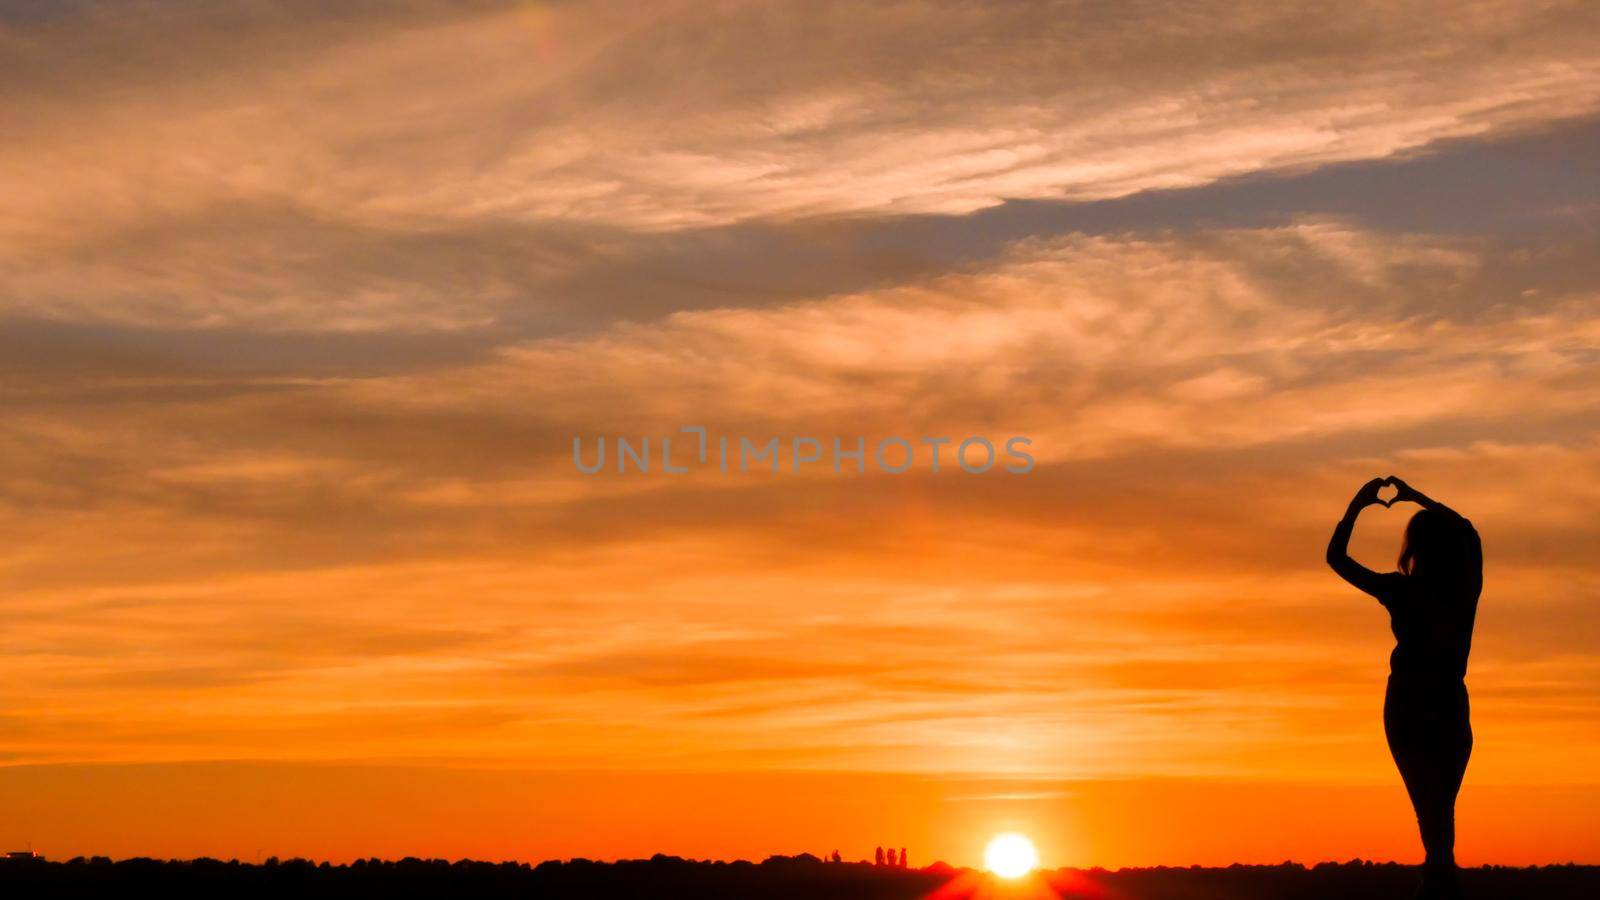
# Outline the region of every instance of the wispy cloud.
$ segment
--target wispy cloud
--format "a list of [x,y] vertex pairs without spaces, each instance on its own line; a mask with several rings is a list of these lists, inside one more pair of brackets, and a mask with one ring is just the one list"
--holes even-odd
[[[819,765],[1111,775],[1132,772],[1239,774],[1247,744],[1282,776],[1350,776],[1337,741],[1298,755],[1264,749],[1360,727],[1363,674],[1382,662],[1382,620],[1316,571],[1328,512],[1361,476],[1393,469],[1448,486],[1496,546],[1496,604],[1570,624],[1480,641],[1480,671],[1494,674],[1482,715],[1522,716],[1510,699],[1535,684],[1562,703],[1592,704],[1581,642],[1594,467],[1595,294],[1561,289],[1509,305],[1483,272],[1518,268],[1518,251],[1489,239],[1383,235],[1329,219],[1275,228],[1026,240],[980,270],[769,308],[709,310],[506,346],[490,358],[417,373],[311,379],[274,391],[174,397],[161,382],[59,396],[9,423],[13,512],[4,577],[14,590],[11,671],[56,709],[19,742],[40,758],[231,756],[256,752],[264,728],[301,735],[275,752],[318,759],[336,739],[347,754],[413,757],[441,752],[438,735],[404,717],[365,720],[374,742],[351,738],[347,715],[404,700],[423,724],[456,709],[452,752],[495,759],[560,759],[578,745],[640,767],[748,757]],[[1041,467],[1030,477],[836,475],[826,466],[788,476],[584,477],[570,467],[572,435],[665,434],[688,422],[753,434],[1028,434]],[[61,735],[128,691],[182,701],[198,718],[164,707],[65,744]],[[631,709],[629,735],[608,734],[604,721]],[[94,569],[72,563],[80,546],[95,547]],[[1526,277],[1564,280],[1536,263]],[[1368,535],[1362,553],[1390,553]]]
[[[1600,69],[1592,51],[1593,12],[1587,3],[1453,5],[1446,16],[1429,3],[1292,7],[1223,3],[1177,16],[1154,6],[906,4],[659,4],[642,16],[632,5],[588,4],[380,12],[333,24],[301,8],[303,42],[291,15],[262,8],[231,30],[170,4],[119,12],[90,5],[74,19],[13,23],[6,33],[20,60],[0,75],[0,89],[17,115],[0,156],[0,220],[9,311],[108,321],[212,326],[241,323],[315,329],[457,328],[480,324],[517,303],[559,307],[538,288],[568,264],[548,237],[517,241],[514,235],[462,247],[459,232],[489,222],[654,230],[837,216],[968,213],[1013,198],[1091,199],[1207,183],[1227,176],[1389,156],[1436,142],[1592,113],[1600,102]],[[52,59],[78,62],[69,79],[37,77]],[[426,271],[407,261],[416,252],[432,263]]]

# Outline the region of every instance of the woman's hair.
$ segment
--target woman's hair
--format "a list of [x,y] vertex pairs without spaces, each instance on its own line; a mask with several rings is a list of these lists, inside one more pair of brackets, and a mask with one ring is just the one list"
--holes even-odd
[[1432,509],[1423,509],[1414,514],[1406,527],[1398,561],[1398,570],[1407,575],[1426,574],[1432,577],[1457,574],[1471,564],[1469,525],[1458,516]]

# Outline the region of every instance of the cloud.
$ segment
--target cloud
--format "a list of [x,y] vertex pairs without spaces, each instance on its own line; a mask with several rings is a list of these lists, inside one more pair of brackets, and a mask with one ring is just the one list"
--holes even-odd
[[[1535,256],[1497,238],[1378,233],[1332,218],[1270,228],[1059,236],[1020,241],[984,264],[916,281],[755,308],[700,309],[563,336],[519,340],[424,367],[225,377],[219,390],[174,392],[180,372],[106,359],[94,375],[14,373],[38,393],[5,426],[4,579],[12,624],[5,664],[13,707],[48,702],[52,716],[25,720],[13,742],[26,759],[223,758],[271,751],[284,758],[448,756],[567,765],[576,747],[628,766],[761,765],[1051,772],[1374,777],[1347,757],[1386,649],[1381,611],[1344,594],[1318,562],[1331,516],[1362,477],[1395,470],[1450,495],[1484,530],[1494,566],[1477,659],[1483,717],[1559,732],[1592,697],[1584,629],[1593,507],[1595,300],[1582,256],[1554,246]],[[571,435],[664,434],[689,421],[745,434],[1023,433],[1033,437],[1040,468],[1028,477],[836,476],[824,468],[781,477],[582,477],[570,469]],[[1400,512],[1364,523],[1356,553],[1379,564],[1392,555]]]
[[1352,5],[1314,11],[1227,2],[1180,16],[1140,5],[1014,4],[998,7],[924,1],[877,4],[623,4],[362,7],[341,20],[302,4],[245,7],[242,12],[195,17],[179,4],[153,4],[135,14],[88,3],[60,16],[12,21],[5,34],[17,57],[0,75],[8,107],[25,111],[0,154],[0,271],[9,285],[0,307],[11,314],[141,325],[343,331],[477,328],[528,307],[545,316],[573,315],[558,286],[571,269],[614,248],[619,235],[831,218],[966,214],[1018,198],[1090,200],[1349,161],[1388,158],[1453,138],[1481,136],[1592,114],[1600,103],[1593,11],[1586,3],[1456,5],[1443,17],[1429,3]]
[[365,403],[395,408],[530,412],[581,434],[667,435],[686,423],[740,428],[739,434],[855,435],[869,422],[883,433],[1028,434],[1044,459],[1085,458],[1138,448],[1246,446],[1349,432],[1424,428],[1457,419],[1526,415],[1526,387],[1537,385],[1542,415],[1569,415],[1590,405],[1580,390],[1596,340],[1593,295],[1560,293],[1537,300],[1506,297],[1480,276],[1508,254],[1480,241],[1374,234],[1336,221],[1311,220],[1284,228],[1023,241],[987,270],[776,308],[688,311],[649,325],[623,324],[591,337],[537,341],[502,350],[499,361],[450,373],[361,383]]

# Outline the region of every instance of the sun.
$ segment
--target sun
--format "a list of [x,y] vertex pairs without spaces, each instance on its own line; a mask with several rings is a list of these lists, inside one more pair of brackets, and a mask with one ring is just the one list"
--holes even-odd
[[1016,833],[1006,833],[995,836],[988,844],[985,851],[985,867],[990,871],[1004,878],[1014,879],[1025,875],[1037,867],[1039,861],[1036,849],[1031,841],[1023,835]]

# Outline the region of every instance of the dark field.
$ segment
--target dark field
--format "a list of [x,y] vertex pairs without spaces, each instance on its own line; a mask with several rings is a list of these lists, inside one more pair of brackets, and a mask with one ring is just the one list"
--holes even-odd
[[[362,861],[347,865],[272,860],[260,865],[210,860],[183,861],[80,859],[67,862],[0,861],[0,896],[20,898],[148,896],[269,897],[299,900],[316,897],[395,897],[641,898],[775,900],[834,898],[841,900],[961,900],[1049,900],[1053,897],[1140,900],[1160,898],[1410,898],[1418,879],[1414,867],[1360,862],[1299,865],[1124,869],[1115,871],[1060,869],[1005,883],[978,872],[936,864],[925,869],[895,869],[860,863],[827,864],[809,857],[775,857],[762,862],[698,862],[658,856],[650,860],[599,863],[582,860],[537,864],[430,860]],[[1462,872],[1466,897],[1486,900],[1600,898],[1600,867],[1564,865],[1530,868],[1485,867]]]

